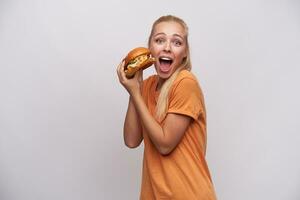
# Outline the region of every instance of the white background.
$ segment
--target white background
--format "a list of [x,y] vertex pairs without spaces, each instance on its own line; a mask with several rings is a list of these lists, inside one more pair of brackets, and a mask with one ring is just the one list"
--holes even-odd
[[[118,82],[116,74],[116,66],[132,47],[145,46],[153,21],[162,15],[173,14],[183,18],[190,27],[190,41],[193,71],[198,78],[205,95],[208,119],[208,141],[207,158],[219,200],[300,200],[300,130],[299,126],[300,79],[300,2],[296,0],[247,0],[178,1],[144,1],[48,0],[0,0],[0,200],[131,200],[139,198],[141,167],[143,147],[133,150],[126,148],[123,143],[122,132],[123,120],[127,107],[128,95]],[[146,69],[146,76],[154,73],[154,69]]]

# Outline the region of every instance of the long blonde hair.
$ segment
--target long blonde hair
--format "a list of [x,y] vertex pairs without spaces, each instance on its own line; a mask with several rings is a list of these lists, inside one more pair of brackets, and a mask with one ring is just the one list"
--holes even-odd
[[188,28],[186,24],[183,20],[178,17],[171,15],[165,15],[167,16],[162,16],[159,18],[153,23],[151,33],[148,39],[148,47],[150,47],[151,40],[155,29],[156,25],[162,22],[175,22],[181,25],[184,29],[186,34],[185,33],[186,47],[186,52],[187,56],[183,59],[182,63],[167,80],[163,84],[159,95],[158,100],[156,107],[156,117],[158,120],[162,120],[166,115],[168,104],[168,97],[170,89],[177,76],[181,70],[185,69],[190,71],[191,69],[191,65],[190,52],[188,40]]

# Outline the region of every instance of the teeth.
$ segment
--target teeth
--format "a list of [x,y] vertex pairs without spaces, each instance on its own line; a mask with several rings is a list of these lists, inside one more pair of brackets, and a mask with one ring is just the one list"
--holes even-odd
[[171,61],[173,59],[165,57],[161,57],[160,59],[168,61]]

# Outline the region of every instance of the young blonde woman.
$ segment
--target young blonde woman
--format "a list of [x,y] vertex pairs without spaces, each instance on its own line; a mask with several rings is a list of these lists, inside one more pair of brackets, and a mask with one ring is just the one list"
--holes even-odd
[[148,46],[152,55],[156,58],[155,67],[157,74],[149,77],[143,81],[142,72],[138,72],[132,79],[127,79],[124,72],[124,61],[119,65],[117,70],[119,81],[129,93],[129,102],[124,124],[124,140],[126,145],[131,148],[138,147],[143,140],[144,144],[144,153],[140,199],[143,200],[160,200],[164,199],[173,200],[215,200],[216,198],[213,185],[205,158],[206,144],[206,115],[203,95],[197,80],[195,76],[190,72],[191,67],[188,38],[188,29],[186,23],[181,19],[175,16],[168,15],[161,17],[154,22],[148,42]]

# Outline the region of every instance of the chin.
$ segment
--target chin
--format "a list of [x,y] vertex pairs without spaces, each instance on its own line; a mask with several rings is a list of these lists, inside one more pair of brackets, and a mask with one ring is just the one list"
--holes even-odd
[[157,71],[156,69],[157,75],[160,77],[158,78],[164,79],[168,79],[170,77],[172,77],[170,76],[174,73],[173,72],[171,69],[169,72],[163,72],[158,69]]

